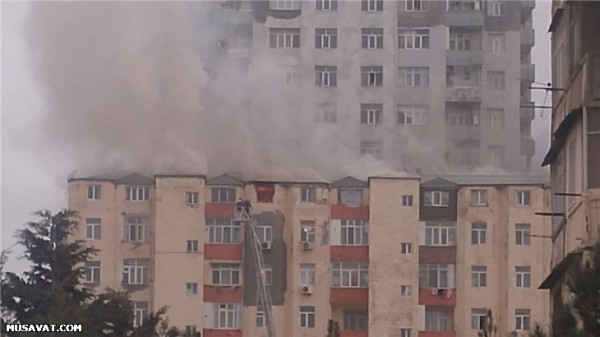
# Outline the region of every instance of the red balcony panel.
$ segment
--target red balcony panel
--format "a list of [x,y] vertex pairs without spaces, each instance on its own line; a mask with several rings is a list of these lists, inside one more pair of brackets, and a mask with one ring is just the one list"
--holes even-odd
[[205,203],[205,217],[210,218],[234,218],[235,204],[231,203]]
[[442,331],[438,332],[430,331],[421,331],[418,333],[418,337],[456,337],[456,332],[454,331]]
[[330,296],[330,300],[332,305],[338,305],[361,306],[368,306],[368,288],[331,288]]
[[369,262],[369,246],[330,246],[330,257],[331,261],[344,262],[342,261],[359,262]]
[[341,205],[331,205],[331,219],[346,219],[365,220],[369,220],[369,205],[364,206],[352,207]]
[[242,300],[242,286],[219,286],[205,285],[203,289],[204,297],[204,302],[223,303],[240,303]]
[[242,260],[243,244],[204,244],[204,260]]
[[225,329],[203,329],[203,333],[202,336],[207,337],[240,337],[243,335],[242,334],[241,330]]
[[344,330],[340,330],[340,337],[368,337],[368,331],[360,331]]
[[419,263],[446,264],[456,264],[456,246],[441,247],[425,246],[419,246]]
[[436,306],[456,306],[456,289],[443,289],[439,290],[427,289],[419,289],[419,305]]

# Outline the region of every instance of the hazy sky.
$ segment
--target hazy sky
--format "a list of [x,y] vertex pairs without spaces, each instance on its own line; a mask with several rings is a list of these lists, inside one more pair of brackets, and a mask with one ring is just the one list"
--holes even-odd
[[[25,223],[33,219],[31,212],[40,209],[49,209],[55,211],[66,206],[66,197],[67,175],[77,168],[68,167],[70,153],[41,150],[50,140],[41,139],[35,131],[42,127],[42,99],[39,89],[36,85],[36,74],[32,73],[31,56],[25,42],[24,24],[28,9],[27,4],[12,2],[2,2],[2,92],[1,161],[0,231],[2,250],[15,243],[13,233]],[[550,19],[550,1],[538,1],[534,13],[534,27],[536,31],[536,44],[532,53],[532,60],[536,65],[536,82],[546,83],[550,81],[550,40],[547,31]],[[549,121],[550,111],[537,110],[532,132],[536,142],[536,154],[533,165],[538,165],[548,146],[549,141]],[[544,101],[546,95],[544,91],[533,91],[532,95],[537,105],[550,105],[550,96]],[[8,264],[9,269],[22,269],[14,254]]]

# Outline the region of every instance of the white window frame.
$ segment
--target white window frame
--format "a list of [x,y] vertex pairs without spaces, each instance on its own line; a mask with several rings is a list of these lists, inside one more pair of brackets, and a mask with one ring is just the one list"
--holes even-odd
[[271,286],[273,283],[273,269],[271,265],[263,265],[263,267],[261,271],[263,278],[265,282],[265,286]]
[[361,104],[360,110],[361,114],[360,120],[362,125],[378,125],[382,123],[383,104]]
[[490,129],[494,129],[496,130],[503,129],[504,127],[504,109],[492,108],[488,108],[487,111],[489,117],[490,123]]
[[446,264],[419,264],[419,288],[440,289],[448,289],[451,283],[450,276],[450,265]]
[[488,309],[480,308],[472,308],[471,311],[471,329],[474,330],[481,331],[485,326],[485,322],[487,321]]
[[186,285],[186,293],[189,294],[197,294],[198,292],[198,283],[194,282],[187,282]]
[[401,328],[400,331],[400,337],[411,337],[412,333],[412,329],[408,328]]
[[[361,0],[363,9],[364,10],[368,12],[375,12],[382,11],[383,9],[383,0]],[[366,2],[366,10],[364,5]]]
[[488,148],[490,155],[490,161],[491,165],[496,166],[494,167],[502,168],[504,164],[504,147],[500,146],[490,146]]
[[341,235],[340,240],[341,245],[348,246],[365,246],[369,244],[369,237],[368,233],[369,229],[369,224],[367,220],[345,219],[341,220],[340,235]]
[[101,185],[88,185],[87,190],[88,188],[88,192],[87,196],[88,200],[100,200],[101,198]]
[[150,191],[149,187],[145,186],[126,186],[125,189],[125,197],[126,201],[145,201],[150,200]]
[[211,203],[234,203],[236,200],[236,187],[211,187]]
[[515,244],[518,245],[527,246],[531,245],[531,224],[529,223],[516,223],[515,226]]
[[300,241],[303,242],[316,242],[316,222],[313,220],[301,220],[300,223]]
[[410,285],[401,285],[401,290],[400,288],[401,296],[402,297],[411,297],[412,295],[412,286]]
[[270,28],[269,33],[269,47],[275,49],[296,49],[300,48],[300,29],[294,28]]
[[198,252],[199,247],[199,243],[198,240],[187,240],[186,244],[186,248],[187,252]]
[[186,191],[185,194],[186,205],[191,206],[197,206],[199,203],[199,192],[196,192]]
[[504,4],[505,5],[503,1],[492,0],[488,0],[490,1],[487,1],[488,16],[499,17],[500,17],[504,16],[505,8]]
[[301,8],[301,2],[298,0],[270,0],[269,3],[269,9],[272,10],[300,10]]
[[101,261],[86,261],[85,264],[84,271],[85,279],[85,283],[97,284],[100,283],[101,275]]
[[383,28],[361,28],[361,43],[362,49],[374,50],[377,49],[383,49]]
[[407,12],[419,12],[424,11],[424,2],[427,0],[404,0],[405,4],[404,9]]
[[300,285],[303,286],[308,286],[313,285],[315,284],[316,270],[316,265],[313,263],[301,263],[300,265],[300,269],[299,273],[300,277]]
[[448,191],[424,191],[424,206],[433,207],[449,207],[450,194]]
[[316,315],[315,314],[315,307],[313,306],[300,306],[299,315],[299,324],[300,328],[314,328],[315,326]]
[[342,329],[346,331],[368,331],[368,310],[352,309],[347,309],[343,311],[343,322]]
[[488,71],[488,89],[492,91],[505,91],[506,85],[506,76],[504,71]]
[[402,195],[402,206],[408,207],[412,207],[413,205],[413,195]]
[[454,246],[456,242],[456,227],[454,223],[448,222],[426,222],[425,227],[425,246]]
[[144,285],[148,283],[149,275],[149,264],[150,264],[148,259],[124,259],[123,264],[122,284],[127,285]]
[[518,288],[531,288],[531,267],[529,266],[515,266],[516,286]]
[[472,189],[470,192],[470,206],[475,207],[484,207],[488,205],[487,200],[487,190],[483,189]]
[[143,325],[144,321],[148,315],[148,302],[132,301],[133,313],[133,327],[139,327]]
[[482,222],[476,222],[471,224],[471,244],[474,245],[485,245],[487,242],[487,224]]
[[368,263],[364,262],[332,262],[332,287],[337,288],[368,288]]
[[490,43],[490,51],[492,55],[504,54],[506,51],[506,38],[504,33],[489,33],[488,36]]
[[337,87],[337,66],[321,65],[315,65],[315,85],[323,87]]
[[515,190],[515,195],[516,205],[519,206],[530,206],[531,204],[531,191],[529,190],[517,190],[516,192]]
[[337,121],[337,105],[333,103],[322,103],[317,105],[317,110],[315,119],[317,123],[330,124],[335,124]]
[[432,332],[437,332],[452,331],[452,326],[453,320],[451,314],[442,309],[432,308],[426,308],[425,315],[425,331]]
[[401,254],[406,255],[411,255],[412,253],[412,243],[404,242],[402,243],[401,244]]
[[337,29],[333,28],[315,28],[315,49],[337,49]]
[[378,141],[362,141],[359,146],[361,146],[359,150],[361,155],[370,155],[374,157],[376,159],[382,159],[383,157],[383,143]]
[[147,242],[149,239],[149,218],[145,216],[125,215],[124,218],[124,240],[128,242]]
[[215,263],[211,265],[211,284],[214,286],[237,286],[241,284],[241,268],[240,264],[228,263]]
[[471,34],[466,32],[449,32],[449,49],[453,51],[467,51],[471,50]]
[[101,218],[86,218],[86,240],[97,240],[101,239],[101,229],[102,227],[101,222]]
[[531,316],[530,309],[515,309],[515,331],[528,331],[530,330],[530,326]]
[[397,105],[398,120],[398,124],[403,125],[413,125],[418,126],[423,125],[427,125],[428,123],[429,107],[426,105]]
[[383,66],[361,66],[361,87],[379,87],[383,86]]
[[316,195],[317,189],[315,186],[307,185],[309,186],[305,185],[304,186],[300,186],[300,202],[305,203],[315,203],[316,201]]
[[316,10],[321,11],[334,11],[337,7],[337,0],[316,0]]
[[213,327],[216,329],[241,329],[241,305],[236,303],[213,303],[213,315],[214,313]]
[[241,226],[237,223],[233,222],[231,218],[206,218],[205,220],[207,233],[206,238],[208,243],[223,244],[236,244],[241,242]]
[[430,33],[429,29],[398,28],[398,48],[405,50],[424,50],[429,49],[430,45]]
[[413,88],[429,88],[429,67],[398,67],[399,83],[400,87]]
[[487,287],[487,266],[476,265],[472,265],[474,266],[471,266],[471,286],[474,287]]
[[261,243],[268,242],[272,242],[273,238],[273,226],[269,224],[270,225],[257,225],[256,228],[256,234],[258,238]]

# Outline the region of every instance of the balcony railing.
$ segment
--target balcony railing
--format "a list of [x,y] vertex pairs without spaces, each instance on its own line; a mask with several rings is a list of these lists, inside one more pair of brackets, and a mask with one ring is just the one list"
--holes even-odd
[[454,140],[479,140],[481,137],[481,130],[480,126],[472,125],[465,125],[461,126],[447,126],[446,128],[447,138]]
[[477,86],[451,86],[446,88],[446,101],[451,102],[466,102],[481,101],[481,89]]
[[451,65],[464,65],[483,64],[483,52],[480,50],[449,50],[446,52],[447,60],[446,64]]
[[469,27],[482,26],[484,21],[484,15],[482,11],[451,11],[447,13],[446,22],[448,26],[461,27]]
[[435,289],[423,288],[419,290],[419,304],[429,306],[436,306],[440,307],[445,306],[456,306],[456,289]]

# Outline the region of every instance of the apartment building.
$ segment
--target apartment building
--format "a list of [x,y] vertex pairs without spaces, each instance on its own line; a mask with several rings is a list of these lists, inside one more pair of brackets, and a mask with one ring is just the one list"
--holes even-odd
[[[533,215],[548,210],[549,196],[544,177],[370,177],[366,182],[349,176],[333,182],[317,181],[244,181],[226,174],[208,179],[204,176],[160,175],[151,178],[132,174],[121,177],[74,178],[69,181],[69,208],[79,212],[81,224],[74,237],[100,249],[99,254],[86,264],[85,282],[90,287],[100,290],[107,288],[129,290],[135,311],[134,320],[137,325],[150,311],[169,305],[169,324],[199,332],[206,337],[234,336],[255,337],[266,336],[264,309],[258,305],[257,279],[263,274],[272,301],[273,323],[278,336],[301,337],[320,337],[326,334],[329,319],[339,322],[342,337],[386,336],[391,337],[475,337],[483,327],[488,309],[492,312],[499,335],[519,335],[533,327],[534,322],[548,324],[548,294],[535,288],[548,273],[551,245],[549,219]],[[254,244],[241,222],[234,221],[237,198],[249,199],[264,262],[262,269],[258,271],[251,250]]]
[[[535,146],[531,133],[531,122],[534,117],[530,89],[535,70],[529,55],[535,40],[531,14],[536,1],[462,0],[458,1],[408,0],[395,1],[373,0],[350,1],[328,0],[301,1],[287,0],[265,1],[227,1],[214,3],[213,22],[221,28],[219,63],[229,58],[244,63],[250,73],[260,81],[249,107],[252,111],[251,126],[260,131],[263,119],[284,114],[291,123],[316,132],[337,132],[340,136],[333,139],[360,155],[370,155],[405,170],[418,170],[435,174],[449,168],[456,171],[487,165],[510,171],[528,171]],[[303,143],[302,135],[286,135],[276,141]],[[262,97],[259,91],[268,86],[269,98]],[[212,63],[209,68],[218,74],[219,65]]]
[[564,272],[569,265],[581,259],[583,250],[599,240],[600,220],[600,159],[597,150],[600,145],[600,47],[598,43],[600,24],[596,18],[600,13],[600,3],[581,1],[554,1],[552,5],[552,21],[549,30],[552,35],[552,84],[553,90],[552,135],[552,143],[542,165],[550,165],[553,197],[552,202],[552,239],[553,243],[552,264],[552,272],[540,287],[551,290],[554,306],[560,305],[567,294],[563,281]]

